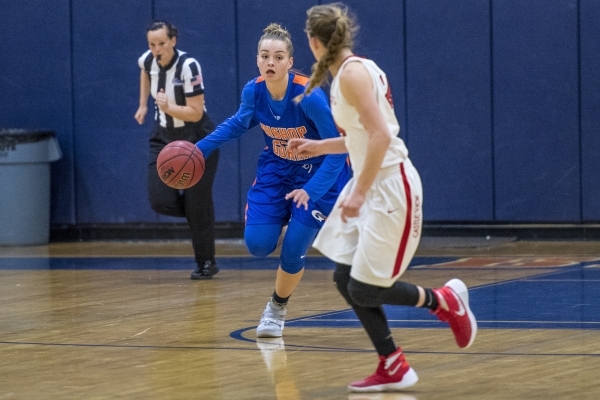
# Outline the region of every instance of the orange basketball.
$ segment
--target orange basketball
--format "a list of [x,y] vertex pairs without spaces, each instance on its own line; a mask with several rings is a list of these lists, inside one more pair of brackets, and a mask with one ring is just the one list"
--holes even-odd
[[187,141],[174,141],[165,146],[158,155],[157,162],[157,171],[162,181],[167,185],[173,188],[180,189],[186,189],[196,184],[201,178],[205,169],[205,159],[201,151],[197,148],[195,144]]

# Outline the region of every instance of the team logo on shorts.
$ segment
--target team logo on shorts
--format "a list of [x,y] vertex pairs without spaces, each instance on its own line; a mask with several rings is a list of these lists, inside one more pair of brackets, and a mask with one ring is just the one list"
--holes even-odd
[[321,212],[317,210],[313,210],[311,213],[311,214],[317,221],[321,222],[325,220],[326,218],[326,216]]

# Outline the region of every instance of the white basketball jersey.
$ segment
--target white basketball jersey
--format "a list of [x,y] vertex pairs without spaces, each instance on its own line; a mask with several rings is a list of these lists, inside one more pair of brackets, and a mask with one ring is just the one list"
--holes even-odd
[[404,162],[408,156],[408,151],[403,141],[398,136],[400,127],[394,112],[391,93],[385,73],[371,60],[352,55],[343,62],[338,73],[332,81],[330,93],[331,110],[335,121],[345,139],[345,144],[349,154],[354,174],[358,174],[363,168],[367,151],[368,133],[364,126],[359,120],[359,116],[355,108],[348,103],[340,91],[338,77],[345,66],[351,62],[361,62],[369,72],[380,109],[386,121],[392,140],[382,163],[381,169]]

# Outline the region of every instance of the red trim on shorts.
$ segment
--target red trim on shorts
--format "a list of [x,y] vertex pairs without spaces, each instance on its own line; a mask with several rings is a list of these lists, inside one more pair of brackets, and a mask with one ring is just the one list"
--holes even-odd
[[406,198],[407,207],[405,220],[405,224],[399,248],[395,262],[392,278],[399,274],[405,254],[408,240],[410,232],[410,228],[412,219],[412,195],[410,185],[406,176],[403,163],[400,163],[400,172],[402,177]]

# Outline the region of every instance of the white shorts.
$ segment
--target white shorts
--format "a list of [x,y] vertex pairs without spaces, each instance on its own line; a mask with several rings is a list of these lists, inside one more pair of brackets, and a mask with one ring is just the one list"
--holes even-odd
[[341,218],[340,202],[351,192],[355,182],[355,177],[350,180],[340,194],[332,210],[312,245],[328,258],[337,263],[351,265],[351,277],[361,282],[382,287],[390,287],[405,271],[416,251],[420,240],[422,229],[422,185],[418,172],[408,159],[401,164],[386,168],[380,171],[367,195],[358,217],[349,219],[344,223]]

